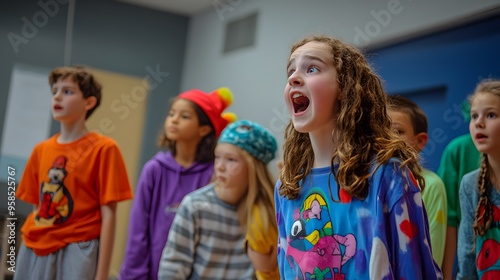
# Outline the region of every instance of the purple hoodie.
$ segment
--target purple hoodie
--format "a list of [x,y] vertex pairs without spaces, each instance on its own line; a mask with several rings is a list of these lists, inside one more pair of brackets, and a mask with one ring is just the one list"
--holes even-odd
[[213,174],[213,162],[207,163],[195,163],[187,168],[180,166],[175,160],[170,152],[159,152],[144,165],[135,193],[129,223],[129,231],[124,260],[122,264],[119,279],[123,280],[142,279],[157,279],[159,263],[177,207],[185,195],[208,184]]

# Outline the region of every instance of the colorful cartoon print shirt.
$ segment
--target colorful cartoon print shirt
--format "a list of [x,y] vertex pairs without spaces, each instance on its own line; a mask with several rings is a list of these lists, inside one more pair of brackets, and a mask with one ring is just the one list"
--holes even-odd
[[492,222],[489,228],[484,235],[475,237],[473,227],[477,205],[478,205],[479,197],[477,184],[479,169],[478,169],[463,176],[459,193],[462,214],[462,218],[459,229],[457,254],[458,260],[458,272],[457,279],[480,279],[484,280],[495,279],[500,279],[500,192],[490,183],[489,187],[491,191],[489,195],[492,206]]
[[442,274],[431,253],[428,223],[419,188],[407,168],[401,169],[399,161],[393,159],[389,163],[379,166],[370,179],[368,196],[363,200],[352,198],[345,192],[339,189],[329,167],[312,169],[309,175],[300,183],[301,187],[298,197],[292,201],[279,195],[279,181],[275,189],[276,215],[279,235],[278,250],[278,263],[282,279],[427,279],[442,279]]
[[91,240],[99,238],[101,230],[101,206],[114,202],[118,202],[133,198],[125,164],[120,149],[112,138],[91,132],[71,143],[61,144],[57,142],[59,133],[36,145],[27,163],[16,194],[18,198],[33,205],[37,205],[37,209],[29,214],[21,230],[24,244],[39,256],[44,256],[55,252],[71,243]]

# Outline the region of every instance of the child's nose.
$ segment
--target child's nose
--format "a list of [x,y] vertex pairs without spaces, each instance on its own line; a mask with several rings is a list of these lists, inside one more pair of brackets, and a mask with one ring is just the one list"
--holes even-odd
[[57,91],[53,94],[53,98],[57,100],[59,100],[62,96],[62,95],[61,91]]
[[298,72],[296,71],[291,75],[289,76],[288,81],[289,85],[292,86],[299,86],[303,84],[303,82],[302,78]]
[[475,121],[475,126],[478,127],[484,127],[484,118],[481,116],[479,116]]
[[215,164],[215,166],[216,170],[221,171],[225,170],[224,169],[224,165],[222,161],[223,160],[216,160],[214,164]]

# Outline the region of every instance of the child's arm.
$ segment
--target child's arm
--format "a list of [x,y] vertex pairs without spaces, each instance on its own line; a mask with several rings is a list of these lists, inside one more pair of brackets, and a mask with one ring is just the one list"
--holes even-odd
[[98,266],[97,267],[96,280],[107,280],[109,276],[109,270],[111,259],[114,242],[115,231],[116,221],[116,202],[111,202],[101,207],[101,212],[102,222],[99,246]]
[[459,173],[461,163],[452,147],[448,145],[443,151],[439,167],[437,173],[444,183],[447,197],[447,212],[446,221],[447,225],[446,234],[446,239],[442,267],[445,280],[453,280],[453,269],[456,257],[457,243],[457,231],[459,206],[458,197],[458,190],[460,183]]
[[395,167],[397,168],[389,173],[390,181],[384,182],[390,186],[394,186],[389,189],[388,195],[389,207],[389,220],[385,222],[388,224],[388,234],[390,259],[392,271],[395,279],[424,279],[429,280],[438,279],[442,279],[442,273],[439,267],[433,258],[430,246],[429,226],[420,191],[415,180],[407,168]]
[[[473,195],[474,189],[476,186],[476,180],[475,176],[472,180],[466,180],[472,176],[464,175],[459,191],[459,196],[460,200],[462,218],[460,224],[458,234],[458,244],[461,245],[457,247],[458,269],[457,279],[477,279],[476,256],[474,248],[475,240],[473,227],[473,223],[475,219],[475,210],[476,208],[473,203],[473,200],[478,200],[477,194]],[[472,181],[474,184],[467,184],[466,181]]]
[[436,180],[433,178],[426,181],[426,187],[423,193],[423,198],[428,216],[429,224],[429,230],[431,241],[433,256],[438,265],[442,266],[446,239],[446,230],[447,226],[446,224],[447,206],[446,193],[444,185],[440,179]]
[[137,185],[134,199],[132,205],[130,214],[127,240],[125,254],[120,271],[120,279],[144,279],[149,277],[151,268],[150,264],[152,252],[151,251],[152,246],[150,238],[150,216],[156,209],[151,208],[152,203],[153,193],[151,189],[154,184],[153,179],[152,169],[147,164],[142,172]]
[[245,243],[247,254],[256,272],[257,280],[266,279],[275,279],[279,278],[277,268],[277,229],[271,226],[273,221],[269,221],[269,224],[267,228],[264,227],[261,217],[266,215],[264,213],[260,213],[259,208],[255,205],[252,210],[252,214],[254,218],[253,222],[247,231]]
[[277,266],[277,248],[275,247],[271,248],[271,252],[267,254],[262,254],[255,251],[251,248],[249,247],[248,246],[247,251],[248,256],[252,263],[255,269],[256,270],[263,273],[269,273],[274,272]]

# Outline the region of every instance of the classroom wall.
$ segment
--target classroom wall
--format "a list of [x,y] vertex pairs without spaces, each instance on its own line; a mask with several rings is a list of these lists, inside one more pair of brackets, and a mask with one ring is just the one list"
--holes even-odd
[[[62,0],[21,0],[17,1],[1,1],[0,6],[0,112],[0,128],[4,125],[6,107],[13,65],[18,63],[50,69],[66,64],[83,64],[100,71],[125,75],[141,80],[141,85],[149,85],[148,97],[143,99],[131,97],[132,91],[126,91],[121,94],[115,107],[101,106],[99,110],[115,122],[117,127],[137,120],[132,116],[147,101],[145,120],[141,124],[142,130],[131,129],[128,133],[138,135],[142,142],[138,152],[141,156],[134,168],[142,168],[143,163],[157,151],[156,140],[159,130],[163,124],[169,99],[179,92],[185,50],[188,21],[188,17],[161,12],[110,0],[77,0],[75,5],[71,44],[70,49],[66,44],[66,32],[69,4]],[[128,220],[118,219],[117,236],[111,268],[111,274],[116,274],[121,263],[128,225]],[[16,201],[16,215],[27,215],[31,209],[29,205]],[[0,210],[5,212],[7,205],[7,191],[0,191]],[[121,217],[128,217],[130,205],[127,201],[127,209],[119,208]],[[53,121],[50,134],[57,132],[60,126]],[[7,190],[6,182],[0,182],[0,190]],[[103,98],[106,99],[106,87],[103,87]],[[0,140],[4,130],[0,129]],[[52,94],[47,92],[47,100]],[[135,189],[135,180],[131,182]],[[116,139],[118,143],[124,139]],[[128,112],[127,118],[123,116]],[[102,134],[107,133],[101,129]]]
[[[315,1],[281,0],[269,1],[263,0],[250,0],[246,1],[216,1],[212,9],[191,19],[181,85],[182,89],[197,87],[205,89],[211,89],[223,85],[233,90],[235,97],[234,105],[230,109],[236,112],[240,118],[250,118],[271,129],[278,138],[281,147],[285,125],[288,121],[288,116],[282,95],[286,79],[285,70],[288,53],[292,43],[302,37],[312,33],[325,33],[337,36],[348,42],[364,48],[374,47],[408,38],[450,25],[499,6],[500,1],[494,0],[466,1],[468,0],[423,1],[399,0],[357,1],[345,0],[334,1],[322,0]],[[258,11],[256,45],[225,54],[222,51],[226,23]]]
[[427,115],[428,123],[428,141],[421,153],[423,166],[437,172],[440,162],[441,154],[445,147],[450,141],[458,136],[469,132],[469,120],[464,115],[464,105],[468,105],[468,97],[474,90],[477,83],[483,79],[489,78],[500,79],[500,54],[498,50],[500,45],[500,13],[479,21],[388,47],[370,50],[368,56],[377,72],[383,77],[384,86],[388,94],[398,94],[406,96],[418,104]]

